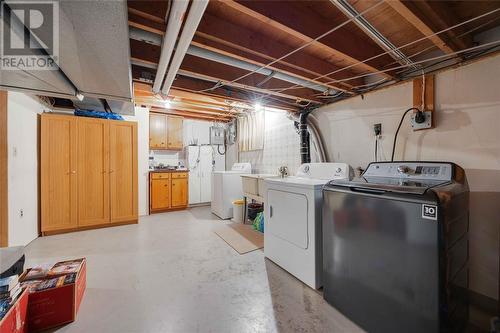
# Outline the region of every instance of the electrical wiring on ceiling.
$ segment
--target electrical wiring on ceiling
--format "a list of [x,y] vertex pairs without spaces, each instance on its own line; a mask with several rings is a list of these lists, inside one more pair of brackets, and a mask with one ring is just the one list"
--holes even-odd
[[[396,50],[401,50],[410,46],[421,42],[430,38],[444,33],[475,21],[500,11],[500,8],[495,9],[472,18],[461,22],[454,25],[431,34],[425,36],[411,42],[405,44],[395,49]],[[338,69],[334,71],[325,74],[314,78],[313,80],[318,80],[354,67],[358,65],[362,64],[388,54],[393,51],[386,51],[377,55],[370,57],[366,59]],[[298,85],[293,85],[283,90],[278,90],[280,92],[298,87],[301,87]]]
[[379,1],[357,15],[352,17],[340,24],[308,42],[295,49],[280,57],[270,62],[269,63],[247,73],[235,79],[222,85],[229,85],[258,72],[269,67],[270,66],[288,57],[305,48],[321,39],[337,30],[338,30],[370,11],[381,5],[385,1]]

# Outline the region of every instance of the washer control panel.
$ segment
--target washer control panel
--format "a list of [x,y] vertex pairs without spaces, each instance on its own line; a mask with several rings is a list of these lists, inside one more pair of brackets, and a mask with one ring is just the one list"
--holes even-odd
[[363,173],[363,177],[373,177],[396,178],[439,180],[447,181],[452,180],[453,172],[452,173],[453,163],[431,162],[375,162],[370,164],[366,171]]

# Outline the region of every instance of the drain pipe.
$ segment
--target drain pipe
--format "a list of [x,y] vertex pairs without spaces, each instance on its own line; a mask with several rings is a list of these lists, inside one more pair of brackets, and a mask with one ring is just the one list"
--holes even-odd
[[310,136],[308,130],[307,121],[307,117],[310,111],[302,111],[299,116],[299,123],[298,127],[300,138],[300,149],[301,163],[311,163],[310,148]]
[[[327,162],[326,152],[324,148],[323,141],[318,128],[316,124],[313,120],[315,119],[313,115],[311,115],[312,110],[308,112],[304,111],[308,115],[304,116],[306,120],[306,128],[308,132],[310,140],[314,146],[317,153],[317,158],[318,162]],[[301,161],[302,159],[302,134],[300,131],[300,121],[301,116],[297,116],[297,114],[292,113],[288,113],[288,118],[294,121],[297,133],[301,135],[301,140],[300,144],[301,150]],[[311,149],[309,143],[308,147],[309,153],[309,158],[310,160]]]
[[[168,93],[179,69],[186,53],[208,4],[208,0],[196,0],[191,3],[188,15],[185,22],[184,27],[180,36],[179,41],[168,71],[161,91],[164,96],[168,95]],[[179,0],[182,1],[189,2],[185,0]]]
[[189,2],[185,0],[174,0],[170,12],[164,37],[162,42],[160,58],[152,90],[154,94],[159,93],[171,58],[175,43],[179,33]]

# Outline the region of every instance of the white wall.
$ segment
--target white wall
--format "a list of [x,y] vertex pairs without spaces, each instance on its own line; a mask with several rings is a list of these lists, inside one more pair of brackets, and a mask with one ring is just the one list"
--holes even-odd
[[[300,165],[299,144],[299,137],[295,130],[292,120],[288,119],[287,112],[265,111],[265,130],[264,149],[246,152],[239,152],[239,162],[251,162],[253,173],[267,173],[276,174],[280,166],[286,165],[291,173],[294,175]],[[231,156],[234,162],[235,155],[233,148]]]
[[138,212],[139,216],[149,215],[149,193],[148,195],[149,188],[149,108],[135,107],[135,116],[123,116],[126,121],[136,121],[138,125],[138,197]]
[[[9,208],[8,237],[9,246],[26,245],[38,236],[38,121],[38,114],[42,112],[44,108],[35,97],[16,92],[8,92],[8,122],[7,126],[8,134],[8,204]],[[21,209],[24,213],[21,218]]]
[[[470,242],[470,251],[471,263],[470,267],[471,287],[475,291],[498,299],[499,261],[500,184],[500,56],[496,56],[455,69],[437,74],[435,84],[435,129],[415,132],[411,130],[408,118],[404,121],[399,136],[395,160],[438,160],[455,162],[465,168],[471,191]],[[346,162],[355,167],[364,167],[374,159],[374,149],[373,124],[382,122],[381,152],[384,160],[390,159],[392,142],[397,125],[403,112],[412,105],[412,83],[406,83],[347,100],[323,107],[313,112],[325,141],[328,156],[330,160]]]

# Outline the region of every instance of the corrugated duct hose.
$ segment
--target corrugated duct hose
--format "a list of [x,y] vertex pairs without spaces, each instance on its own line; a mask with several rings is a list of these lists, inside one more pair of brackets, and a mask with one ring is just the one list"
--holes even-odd
[[[325,152],[322,138],[313,115],[311,115],[311,111],[303,111],[298,114],[289,112],[288,117],[295,122],[295,125],[297,132],[300,136],[300,145],[301,163],[307,163],[311,161],[311,151],[315,152],[318,162],[327,162],[327,158]],[[311,149],[310,141],[311,141],[315,149]]]

